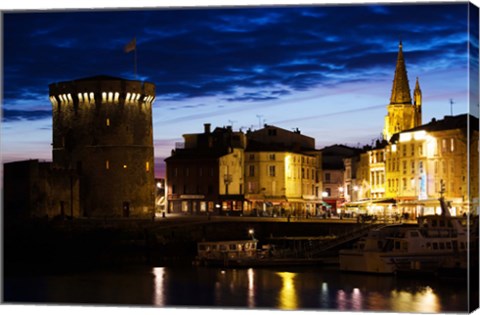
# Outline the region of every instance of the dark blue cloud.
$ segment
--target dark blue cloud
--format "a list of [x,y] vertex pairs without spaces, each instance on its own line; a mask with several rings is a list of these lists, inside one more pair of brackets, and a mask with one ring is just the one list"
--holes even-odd
[[[182,100],[194,97],[220,95],[230,101],[261,101],[274,99],[296,90],[308,90],[320,85],[334,85],[343,82],[361,80],[374,80],[383,75],[391,76],[395,63],[399,40],[403,40],[408,65],[414,64],[420,68],[425,64],[448,68],[465,62],[466,56],[468,3],[451,4],[324,6],[267,7],[216,9],[212,8],[171,10],[165,9],[104,11],[100,10],[12,13],[4,13],[4,103],[8,106],[23,97],[38,100],[44,95],[43,102],[48,103],[48,84],[104,73],[133,79],[133,53],[125,54],[123,48],[133,37],[137,37],[137,53],[138,71],[141,77],[156,84],[158,100]],[[237,94],[240,88],[254,89],[242,95]],[[277,93],[270,92],[279,88],[282,92]],[[378,76],[370,75],[375,70]]]
[[52,115],[50,110],[15,110],[4,108],[2,108],[2,121],[5,122],[18,121],[25,120],[29,121],[48,118],[51,118]]

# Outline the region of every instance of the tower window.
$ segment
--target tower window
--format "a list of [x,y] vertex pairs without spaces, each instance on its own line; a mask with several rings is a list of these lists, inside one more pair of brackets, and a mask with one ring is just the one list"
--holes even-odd
[[110,126],[110,119],[108,118],[106,118],[106,126]]
[[150,169],[150,165],[148,161],[146,163],[146,170],[148,173]]
[[110,169],[109,160],[106,160],[105,165],[105,169],[108,169],[106,170]]

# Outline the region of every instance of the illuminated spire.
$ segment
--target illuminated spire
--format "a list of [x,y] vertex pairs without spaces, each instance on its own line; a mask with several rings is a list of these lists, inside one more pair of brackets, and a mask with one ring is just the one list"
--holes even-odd
[[411,97],[409,85],[405,63],[403,55],[402,46],[401,40],[399,44],[399,49],[396,67],[391,96],[390,104],[411,104]]
[[414,104],[418,106],[421,105],[422,100],[422,95],[419,83],[419,79],[417,76],[416,83],[414,91]]

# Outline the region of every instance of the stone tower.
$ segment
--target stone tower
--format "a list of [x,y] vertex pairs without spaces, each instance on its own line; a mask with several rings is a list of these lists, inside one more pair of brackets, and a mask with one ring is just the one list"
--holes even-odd
[[393,134],[421,125],[421,92],[418,79],[417,80],[414,95],[414,102],[412,103],[409,84],[405,62],[402,48],[403,48],[401,41],[399,44],[399,49],[390,102],[387,108],[388,113],[385,117],[385,124],[383,134],[385,140],[389,140]]
[[152,123],[152,106],[155,96],[155,85],[150,83],[105,76],[97,76],[78,80],[54,83],[49,85],[50,99],[53,109],[53,166],[60,168],[74,170],[80,177],[80,206],[83,217],[151,217],[154,213],[154,157]]

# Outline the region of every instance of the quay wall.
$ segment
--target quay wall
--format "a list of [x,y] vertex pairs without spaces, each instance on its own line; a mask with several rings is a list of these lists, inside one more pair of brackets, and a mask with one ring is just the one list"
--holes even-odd
[[264,243],[271,237],[317,236],[338,235],[359,227],[357,222],[344,222],[340,223],[324,222],[262,222],[253,220],[229,221],[215,219],[205,220],[197,222],[190,222],[135,220],[79,220],[54,222],[42,220],[6,224],[4,238],[4,261],[6,271],[21,268],[27,264],[32,268],[32,262],[36,262],[33,267],[43,268],[47,266],[54,268],[89,267],[107,265],[146,264],[159,265],[180,262],[189,264],[196,254],[196,243],[201,241],[236,240],[249,238],[248,230],[253,229],[255,238]]

